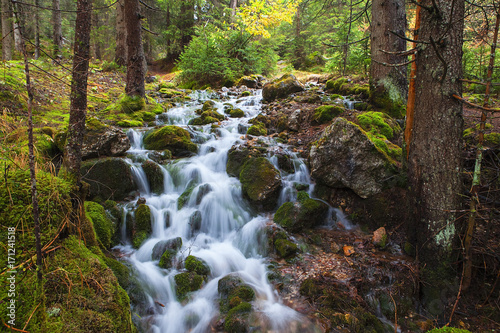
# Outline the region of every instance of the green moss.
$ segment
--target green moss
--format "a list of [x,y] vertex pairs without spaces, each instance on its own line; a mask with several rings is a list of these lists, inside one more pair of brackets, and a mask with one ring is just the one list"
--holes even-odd
[[202,111],[206,111],[211,109],[215,106],[215,102],[211,100],[208,100],[204,102],[202,107]]
[[166,81],[162,81],[160,82],[159,82],[158,86],[158,90],[161,90],[163,88],[173,89],[175,88],[175,84],[174,83],[169,81],[165,82]]
[[161,150],[168,149],[175,154],[184,151],[197,152],[197,145],[192,142],[188,131],[180,127],[172,125],[168,125],[148,132],[144,137],[144,145],[146,149],[155,150]]
[[364,130],[373,134],[379,137],[383,137],[389,140],[393,138],[394,134],[394,127],[399,131],[399,127],[397,124],[389,125],[387,121],[391,121],[389,117],[385,114],[381,112],[376,112],[370,111],[357,116],[357,120],[359,124]]
[[85,212],[87,217],[92,223],[98,240],[100,245],[104,249],[109,249],[112,245],[112,239],[114,235],[115,231],[115,227],[112,221],[108,218],[104,207],[99,204],[95,202],[89,201],[85,201]]
[[289,228],[293,226],[294,207],[294,203],[290,202],[286,202],[279,207],[274,216],[274,222],[279,225],[285,228]]
[[225,332],[232,333],[244,333],[249,331],[248,322],[248,316],[252,309],[251,303],[243,302],[238,305],[229,311],[225,319],[224,328]]
[[267,159],[263,157],[259,157],[257,158],[249,159],[243,166],[239,177],[242,187],[243,192],[253,201],[260,201],[262,194],[267,187],[276,182],[276,179],[279,178],[279,173]]
[[160,95],[164,98],[183,97],[185,96],[185,93],[181,91],[176,90],[169,88],[161,88],[159,91]]
[[177,253],[178,252],[174,249],[167,249],[162,255],[159,262],[159,267],[164,269],[168,269],[172,268],[173,262],[174,259]]
[[148,233],[144,231],[139,231],[135,233],[132,239],[132,244],[134,248],[138,249],[148,237]]
[[134,127],[141,127],[143,126],[143,122],[138,120],[134,120],[124,119],[122,120],[116,122],[116,123],[118,126],[127,128]]
[[252,157],[260,157],[261,155],[258,151],[245,148],[242,149],[231,149],[228,154],[228,159],[226,165],[226,172],[231,176],[239,177],[241,171],[245,162],[249,160]]
[[274,244],[277,252],[282,258],[287,258],[291,257],[297,253],[298,249],[297,245],[290,241],[286,239],[277,239]]
[[484,135],[484,141],[486,145],[489,145],[496,146],[500,145],[500,133],[490,133]]
[[193,191],[198,185],[196,181],[192,180],[191,180],[184,191],[179,197],[177,203],[178,210],[182,209],[187,203]]
[[267,129],[266,129],[264,124],[259,122],[253,125],[247,130],[247,134],[255,136],[263,136],[267,135]]
[[202,259],[189,255],[185,260],[185,267],[188,271],[193,272],[199,275],[205,275],[205,276],[210,274],[210,269],[208,265]]
[[151,211],[149,207],[145,204],[140,204],[135,211],[135,230],[138,231],[144,231],[149,234],[152,230],[151,225]]
[[244,111],[238,108],[236,109],[231,109],[229,113],[230,117],[236,118],[240,118],[245,116],[245,115]]
[[152,104],[148,104],[146,108],[148,112],[152,113],[155,115],[161,114],[165,112],[165,109],[163,105],[158,103],[154,103]]
[[200,289],[202,285],[203,281],[203,277],[194,273],[190,272],[181,273],[177,274],[174,278],[176,285],[176,295],[180,301],[184,300],[189,292],[192,292]]
[[250,96],[253,94],[249,91],[243,91],[241,94],[242,97],[249,96]]
[[159,194],[163,193],[164,185],[164,177],[162,169],[158,164],[149,160],[145,160],[141,165],[150,186],[150,190],[154,193]]
[[342,107],[335,105],[325,105],[319,107],[315,109],[315,112],[313,117],[313,121],[318,122],[316,123],[323,124],[329,122],[342,114],[344,110]]
[[404,116],[406,107],[405,100],[401,92],[389,77],[378,82],[376,85],[372,83],[370,89],[370,100],[373,105],[379,108],[382,108],[382,111],[387,114],[394,118],[401,118]]
[[225,119],[225,116],[220,114],[216,111],[212,109],[206,109],[208,110],[201,109],[200,117],[198,118],[192,119],[189,123],[189,124],[194,125],[204,125],[212,123],[216,123]]
[[349,81],[345,78],[339,78],[335,80],[328,80],[326,83],[326,89],[335,93],[337,93],[342,85],[348,82]]
[[456,328],[452,327],[446,327],[448,326],[440,328],[435,328],[431,330],[427,331],[427,333],[471,333],[469,330]]
[[130,114],[144,109],[145,107],[145,103],[144,98],[143,98],[139,96],[131,96],[125,95],[118,101],[119,107],[119,111],[124,112],[122,113]]
[[106,264],[113,272],[116,277],[118,282],[123,289],[127,290],[130,285],[130,277],[131,273],[129,268],[124,264],[117,260],[109,257],[104,257],[104,260]]

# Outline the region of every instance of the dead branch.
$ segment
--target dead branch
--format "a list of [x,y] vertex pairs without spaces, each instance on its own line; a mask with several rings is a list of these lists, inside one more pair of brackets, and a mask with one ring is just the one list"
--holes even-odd
[[500,112],[500,109],[496,108],[490,108],[478,105],[471,102],[455,94],[453,94],[452,97],[474,108],[490,112]]
[[384,66],[391,67],[400,67],[405,66],[412,63],[416,61],[415,59],[410,60],[406,62],[397,64],[390,64],[378,61],[374,59],[371,60],[373,61],[380,64]]

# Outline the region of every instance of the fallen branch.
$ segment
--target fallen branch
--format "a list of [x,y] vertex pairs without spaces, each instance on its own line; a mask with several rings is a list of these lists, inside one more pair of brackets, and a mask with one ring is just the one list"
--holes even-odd
[[473,103],[455,94],[452,94],[452,97],[474,108],[481,109],[479,110],[484,110],[490,112],[500,112],[500,109],[496,108],[490,108],[481,106]]

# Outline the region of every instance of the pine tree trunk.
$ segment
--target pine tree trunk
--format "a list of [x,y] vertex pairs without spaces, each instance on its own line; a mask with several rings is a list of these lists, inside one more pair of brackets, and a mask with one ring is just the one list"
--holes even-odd
[[124,0],[118,0],[116,4],[116,39],[115,62],[119,65],[124,67],[127,63],[127,36],[125,18],[125,7]]
[[52,22],[53,24],[53,57],[56,59],[61,59],[62,55],[61,51],[62,49],[62,19],[60,9],[60,0],[53,0]]
[[39,0],[35,0],[34,14],[35,22],[35,51],[34,58],[37,59],[40,57],[40,25],[39,10],[40,2]]
[[144,81],[145,77],[144,58],[144,53],[142,41],[142,30],[140,18],[140,9],[138,0],[125,0],[125,19],[127,27],[127,48],[128,54],[127,69],[126,94],[130,96],[136,96],[145,97],[145,90]]
[[393,116],[400,117],[403,115],[406,98],[408,92],[407,81],[406,66],[398,67],[392,67],[386,65],[388,64],[398,64],[407,62],[407,56],[395,54],[394,53],[406,51],[406,41],[390,31],[395,32],[401,36],[405,36],[406,23],[405,6],[405,0],[373,0],[372,5],[371,40],[371,56],[372,60],[370,69],[371,87],[371,102],[376,106],[387,109],[389,114]]
[[[418,258],[421,264],[422,281],[421,290],[423,303],[430,315],[439,316],[445,311],[449,297],[456,294],[456,273],[451,264],[455,261],[453,251],[458,232],[458,212],[461,208],[462,178],[462,164],[461,160],[463,127],[462,104],[453,98],[452,94],[461,95],[463,27],[464,0],[422,0],[421,25],[419,40],[430,44],[421,45],[417,58],[415,112],[408,164],[408,171],[412,212],[410,224],[415,228]],[[433,11],[423,8],[433,8]]]
[[9,0],[1,0],[1,8],[2,12],[1,16],[2,24],[2,60],[7,61],[12,60],[13,28],[12,20],[11,1]]

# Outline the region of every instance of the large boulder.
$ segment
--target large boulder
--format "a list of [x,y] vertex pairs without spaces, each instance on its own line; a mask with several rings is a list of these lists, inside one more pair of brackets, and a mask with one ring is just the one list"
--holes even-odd
[[239,177],[242,187],[243,194],[255,205],[259,208],[272,209],[276,206],[279,194],[282,186],[280,173],[265,157],[258,157],[256,158],[252,158],[245,162],[240,173]]
[[311,175],[320,183],[335,188],[350,188],[363,199],[381,192],[385,186],[385,182],[395,174],[396,169],[393,161],[371,141],[366,132],[357,125],[342,118],[337,118],[334,123],[326,128],[317,143],[311,147],[310,156]]
[[[276,212],[274,216],[274,222],[290,232],[298,232],[305,228],[312,228],[323,223],[329,209],[328,205],[321,201],[310,198],[308,196],[305,192],[299,192],[307,195],[296,203],[288,202],[284,203]],[[281,247],[288,246],[290,244],[281,242]],[[281,251],[278,247],[277,251]]]
[[103,206],[98,203],[91,201],[86,201],[84,205],[86,217],[90,220],[94,228],[97,239],[100,246],[104,249],[109,249],[113,245],[112,243],[113,237],[116,231],[116,226],[113,222],[108,216]]
[[287,97],[291,94],[305,90],[304,86],[298,81],[294,75],[290,74],[286,74],[278,79],[271,82],[265,84],[263,88],[263,99],[266,103],[274,100],[278,98],[283,98]]
[[86,182],[90,185],[88,196],[91,199],[98,197],[103,200],[111,199],[117,201],[123,200],[133,191],[137,189],[135,182],[134,182],[130,166],[122,159],[118,158],[105,158],[103,159],[94,159],[83,162],[81,168],[82,180]]
[[169,149],[174,155],[181,156],[189,155],[197,152],[197,145],[191,141],[190,135],[188,131],[180,127],[172,125],[168,125],[163,127],[152,130],[146,133],[144,137],[144,146],[146,149],[157,150]]
[[249,159],[253,157],[258,157],[263,156],[263,152],[257,149],[243,146],[239,145],[234,145],[229,151],[226,165],[226,169],[227,173],[231,176],[238,177],[242,169],[245,162]]
[[152,252],[152,259],[155,260],[159,260],[164,252],[168,250],[172,250],[177,251],[182,247],[182,238],[180,237],[160,241],[154,245]]
[[106,156],[108,157],[123,156],[130,147],[131,146],[129,138],[127,136],[120,128],[106,125],[99,122],[97,119],[93,118],[86,122],[86,134],[85,134],[82,146],[82,160]]

